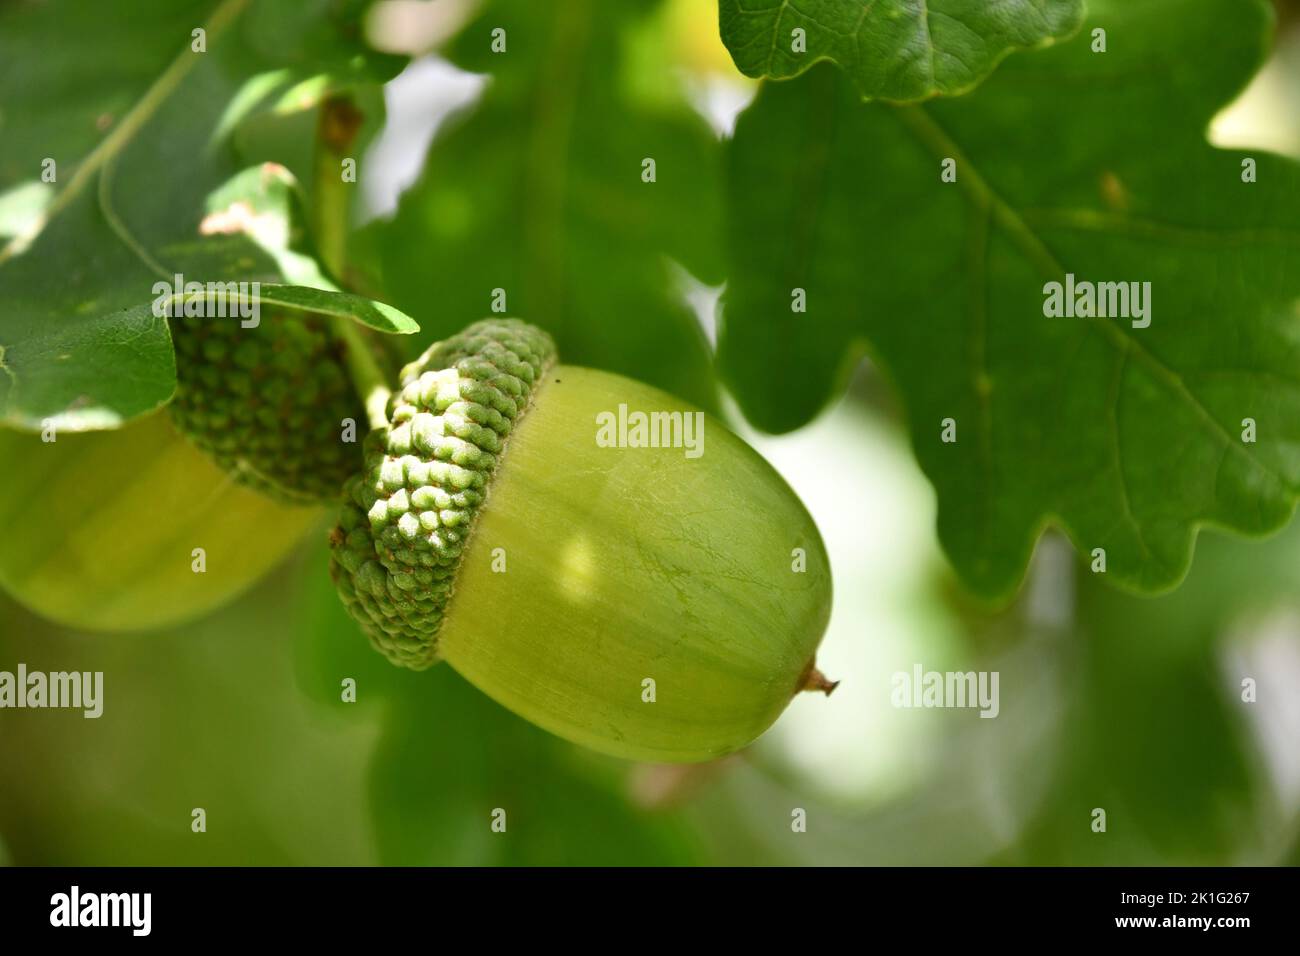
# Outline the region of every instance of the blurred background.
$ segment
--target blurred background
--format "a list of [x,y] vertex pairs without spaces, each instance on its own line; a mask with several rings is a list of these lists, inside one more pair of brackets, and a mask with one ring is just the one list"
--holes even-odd
[[[887,386],[864,365],[846,396],[812,425],[787,437],[758,436],[721,396],[712,404],[785,475],[823,530],[835,575],[836,603],[818,664],[842,685],[831,699],[804,695],[753,748],[715,764],[687,767],[638,766],[588,753],[511,716],[443,666],[422,674],[399,672],[370,650],[340,606],[326,573],[325,519],[286,562],[234,604],[197,622],[146,634],[94,635],[51,626],[0,595],[0,669],[105,671],[105,715],[88,721],[75,711],[0,712],[0,862],[19,864],[1300,864],[1300,527],[1257,542],[1202,532],[1190,577],[1174,593],[1137,598],[1100,584],[1058,535],[1042,539],[1020,596],[1007,608],[977,604],[954,579],[935,541],[933,493],[915,463]],[[479,10],[473,1],[379,2],[367,21],[374,45],[414,59],[384,90],[386,118],[360,163],[358,256],[384,260],[384,286],[409,299],[431,293],[394,248],[421,234],[403,195],[424,188],[440,222],[474,235],[474,204],[461,209],[440,200],[428,174],[470,134],[481,102],[496,83],[496,110],[509,107],[509,76],[490,81],[448,45]],[[640,105],[681,97],[706,135],[724,138],[756,87],[737,73],[718,38],[714,3],[669,0],[619,24],[619,82]],[[1214,142],[1300,154],[1300,7],[1285,3],[1277,48],[1266,70],[1211,127]],[[1001,715],[988,721],[973,710],[894,709],[890,702],[890,676],[919,662],[928,670],[1000,671]],[[672,266],[676,309],[711,342],[718,287],[709,264]],[[605,110],[590,123],[623,123],[604,100],[576,98],[577,107]],[[500,806],[510,814],[507,835],[490,832],[490,814]],[[190,832],[193,807],[207,810],[208,832]],[[357,679],[357,703],[340,700],[342,678]],[[791,831],[793,809],[807,811],[807,832]],[[1106,833],[1092,831],[1094,807],[1107,810]],[[1243,701],[1243,679],[1255,681],[1255,700]]]

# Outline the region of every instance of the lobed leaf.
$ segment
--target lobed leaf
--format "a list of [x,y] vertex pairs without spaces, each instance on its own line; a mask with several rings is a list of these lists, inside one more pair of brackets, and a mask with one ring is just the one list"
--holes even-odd
[[748,76],[781,79],[799,75],[821,60],[831,60],[844,69],[864,97],[914,102],[934,96],[962,94],[979,84],[1007,54],[1016,49],[1036,46],[1067,36],[1078,26],[1084,8],[1080,0],[811,0],[719,0],[721,34],[738,68]]
[[[731,265],[719,360],[746,413],[762,428],[780,432],[803,425],[840,389],[847,364],[867,350],[896,382],[908,411],[917,458],[939,493],[939,537],[960,574],[977,591],[997,597],[1016,587],[1041,528],[1059,523],[1094,563],[1101,548],[1110,579],[1140,590],[1168,589],[1184,577],[1197,528],[1207,523],[1257,535],[1278,528],[1292,515],[1300,480],[1300,165],[1274,156],[1214,149],[1204,141],[1208,121],[1251,78],[1269,47],[1271,15],[1265,3],[1234,0],[1095,0],[1087,31],[1070,43],[1016,57],[969,98],[908,107],[865,103],[834,69],[820,67],[796,82],[768,85],[740,120],[728,153]],[[1046,285],[1069,275],[1086,282],[1151,282],[1150,325],[1114,318],[1049,318],[1044,314]],[[791,312],[795,288],[806,290],[807,314]],[[1107,31],[1108,52],[1094,52],[1093,28]],[[942,181],[944,160],[955,162],[956,182]],[[1245,160],[1254,161],[1258,181],[1245,182]],[[948,418],[957,441],[943,441]]]
[[[110,428],[155,409],[169,398],[176,382],[167,328],[140,304],[152,300],[154,283],[182,273],[187,281],[276,280],[301,237],[293,235],[286,198],[267,216],[280,216],[284,248],[272,248],[251,229],[210,229],[208,197],[234,201],[229,184],[249,161],[224,134],[241,115],[255,115],[260,98],[326,70],[321,89],[330,89],[332,69],[348,88],[395,70],[393,57],[370,57],[355,37],[358,3],[210,2],[121,1],[110,4],[56,3],[0,5],[0,137],[5,143],[0,169],[0,302],[0,423],[34,429],[50,419],[67,429]],[[363,305],[379,328],[400,320]],[[257,185],[246,181],[242,198],[253,206]],[[205,30],[205,50],[193,49],[193,32]]]

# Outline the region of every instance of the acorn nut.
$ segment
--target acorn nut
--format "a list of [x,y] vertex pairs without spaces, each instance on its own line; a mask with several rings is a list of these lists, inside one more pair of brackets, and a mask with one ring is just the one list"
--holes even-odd
[[[0,585],[23,605],[49,619],[81,630],[128,631],[173,626],[199,617],[226,604],[283,560],[320,521],[323,508],[287,507],[235,481],[176,431],[169,415],[159,410],[116,430],[59,434],[56,441],[43,441],[39,434],[0,430]],[[195,573],[200,555],[204,573]]]
[[341,517],[331,536],[331,573],[344,604],[377,649],[396,664],[418,670],[445,659],[464,677],[504,706],[561,737],[613,755],[648,761],[702,761],[746,746],[771,725],[800,689],[832,689],[813,662],[830,614],[831,576],[818,528],[791,489],[757,453],[713,418],[650,386],[607,372],[556,364],[555,345],[545,332],[515,319],[481,321],[433,347],[405,369],[387,407],[387,422],[366,437],[363,470],[347,483]]

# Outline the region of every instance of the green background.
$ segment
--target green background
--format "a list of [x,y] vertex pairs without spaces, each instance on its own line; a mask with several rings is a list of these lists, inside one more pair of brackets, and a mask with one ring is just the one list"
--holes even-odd
[[[704,92],[752,94],[719,42],[713,3],[602,2],[537,24],[548,46],[523,50],[473,107],[438,128],[421,177],[395,212],[360,231],[353,252],[369,288],[423,324],[412,350],[484,313],[492,285],[520,287],[518,307],[555,332],[567,359],[631,373],[723,411],[790,481],[824,530],[836,578],[836,606],[819,664],[843,684],[832,698],[801,698],[754,747],[716,764],[682,768],[633,765],[584,752],[506,713],[444,666],[419,675],[396,670],[371,651],[341,608],[326,575],[325,520],[281,567],[233,604],[197,622],[144,634],[89,634],[56,627],[0,595],[0,669],[104,671],[105,716],[86,721],[78,711],[0,711],[0,859],[15,864],[1209,864],[1300,863],[1300,527],[1258,542],[1203,531],[1188,578],[1173,593],[1143,598],[1109,586],[1053,531],[1040,542],[1019,595],[994,609],[970,596],[937,543],[935,494],[914,459],[904,415],[888,379],[865,365],[814,423],[780,438],[751,432],[721,388],[686,289],[722,283],[721,141],[698,110]],[[1270,63],[1218,134],[1300,157],[1300,35],[1293,6],[1287,6]],[[997,670],[1001,676],[1001,714],[893,708],[890,676],[919,662],[928,670]],[[696,172],[650,201],[610,171],[645,151],[638,133],[663,139],[659,155]],[[442,56],[471,73],[490,68],[466,37],[498,16],[521,38],[540,3],[492,4],[455,37],[431,42]],[[537,90],[569,89],[564,143],[542,136],[525,156],[507,134],[519,117],[555,107]],[[521,203],[536,214],[520,236],[509,210]],[[246,146],[266,133],[255,119],[240,129]],[[207,833],[190,831],[194,807],[206,809]],[[341,701],[342,679],[357,681],[357,702]],[[1241,700],[1242,679],[1257,681],[1257,701]],[[279,130],[280,150],[293,169],[292,138]],[[571,157],[560,178],[545,150]],[[1093,809],[1106,810],[1106,833],[1093,832]],[[506,833],[490,828],[497,807],[507,811]],[[794,810],[806,810],[807,832],[792,832]]]

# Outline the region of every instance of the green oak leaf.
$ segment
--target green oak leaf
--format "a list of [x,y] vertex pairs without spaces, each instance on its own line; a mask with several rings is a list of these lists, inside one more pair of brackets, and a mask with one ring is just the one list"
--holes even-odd
[[[383,273],[377,280],[387,299],[412,314],[435,339],[491,314],[496,289],[504,290],[506,312],[544,327],[555,336],[564,362],[604,368],[651,382],[708,408],[716,404],[707,342],[690,307],[677,291],[672,259],[706,282],[722,278],[720,150],[716,136],[657,69],[647,83],[634,52],[653,43],[659,2],[575,0],[551,6],[527,0],[497,0],[465,28],[447,53],[463,69],[492,74],[482,101],[447,122],[430,147],[421,180],[402,196],[396,216],[364,230],[362,248]],[[505,53],[493,53],[493,30],[504,31]],[[643,181],[644,160],[655,160],[655,182]]]
[[[283,259],[251,233],[211,228],[211,197],[228,198],[239,171],[262,159],[222,134],[259,111],[259,102],[292,85],[304,62],[336,67],[349,90],[360,84],[366,54],[346,18],[357,14],[355,0],[315,0],[309,6],[322,25],[307,30],[305,7],[282,0],[254,5],[245,0],[170,3],[163,0],[124,0],[113,4],[49,3],[0,5],[0,233],[0,424],[34,429],[50,418],[67,430],[112,428],[163,405],[174,390],[173,360],[166,325],[139,304],[152,300],[154,283],[179,273],[196,282],[281,279]],[[391,75],[393,57],[375,57],[374,75]],[[194,50],[194,30],[204,29],[204,51]],[[301,239],[286,228],[286,243]]]
[[[1300,166],[1276,156],[1213,149],[1204,138],[1209,120],[1249,81],[1270,48],[1269,5],[1253,0],[1096,0],[1085,33],[1072,42],[1015,57],[970,97],[907,107],[863,103],[837,71],[820,67],[798,81],[767,85],[740,119],[728,155],[731,268],[722,317],[720,363],[746,413],[762,428],[780,432],[803,425],[840,389],[848,365],[866,350],[895,381],[906,407],[918,459],[939,492],[939,537],[959,573],[978,593],[1002,597],[1017,585],[1038,534],[1049,522],[1062,526],[1085,555],[1104,548],[1107,579],[1138,590],[1169,589],[1186,574],[1197,527],[1210,524],[1256,535],[1277,529],[1293,514],[1300,474]],[[1150,324],[1142,329],[1121,318],[1046,318],[1045,288],[1069,273],[1082,282],[1151,282]],[[1109,52],[1093,52],[1092,28],[1105,29]],[[807,314],[791,311],[795,288],[805,289]],[[941,179],[945,159],[955,160],[956,183]],[[1247,160],[1253,161],[1258,181],[1245,183]],[[1247,418],[1255,422],[1256,442],[1246,442]],[[942,440],[951,418],[957,441]]]
[[832,60],[845,70],[864,97],[916,102],[936,95],[959,95],[977,86],[1011,50],[1049,43],[1076,30],[1084,7],[1080,0],[801,0],[719,0],[721,36],[739,69],[748,76],[782,79],[799,75],[820,60]]
[[60,166],[59,182],[79,159],[90,153],[144,94],[182,48],[189,46],[191,29],[204,24],[215,5],[211,0],[178,0],[169,4],[153,0],[122,0],[116,4],[14,3],[0,5],[0,172],[0,191],[40,177],[42,159],[54,158]]
[[[370,328],[390,334],[410,334],[420,329],[413,319],[391,306],[347,293],[313,287],[266,284],[237,296],[239,301],[271,307],[278,311],[300,312],[348,318]],[[228,294],[222,288],[193,294],[183,291],[163,295],[149,303],[133,307],[128,311],[142,322],[146,313],[179,314],[188,302],[201,299],[210,299],[218,292],[225,294],[228,302],[236,298],[234,289]]]
[[[266,284],[245,293],[234,282],[205,284],[204,292],[175,291],[98,317],[94,324],[58,322],[24,342],[18,360],[10,361],[0,348],[0,365],[10,373],[11,418],[5,424],[34,431],[52,422],[59,430],[78,431],[119,428],[125,422],[120,403],[127,400],[152,401],[156,395],[169,399],[176,386],[174,357],[166,315],[183,314],[187,301],[212,300],[219,294],[226,304],[224,315],[234,316],[237,303],[246,302],[288,311],[344,317],[386,334],[410,334],[419,330],[414,320],[391,306],[355,295],[315,287]],[[140,360],[147,378],[132,378],[120,386],[115,380],[122,375],[120,355],[125,350]],[[71,392],[79,397],[61,411],[52,411]],[[51,409],[43,414],[20,417],[26,408]],[[115,386],[106,392],[106,381]]]

